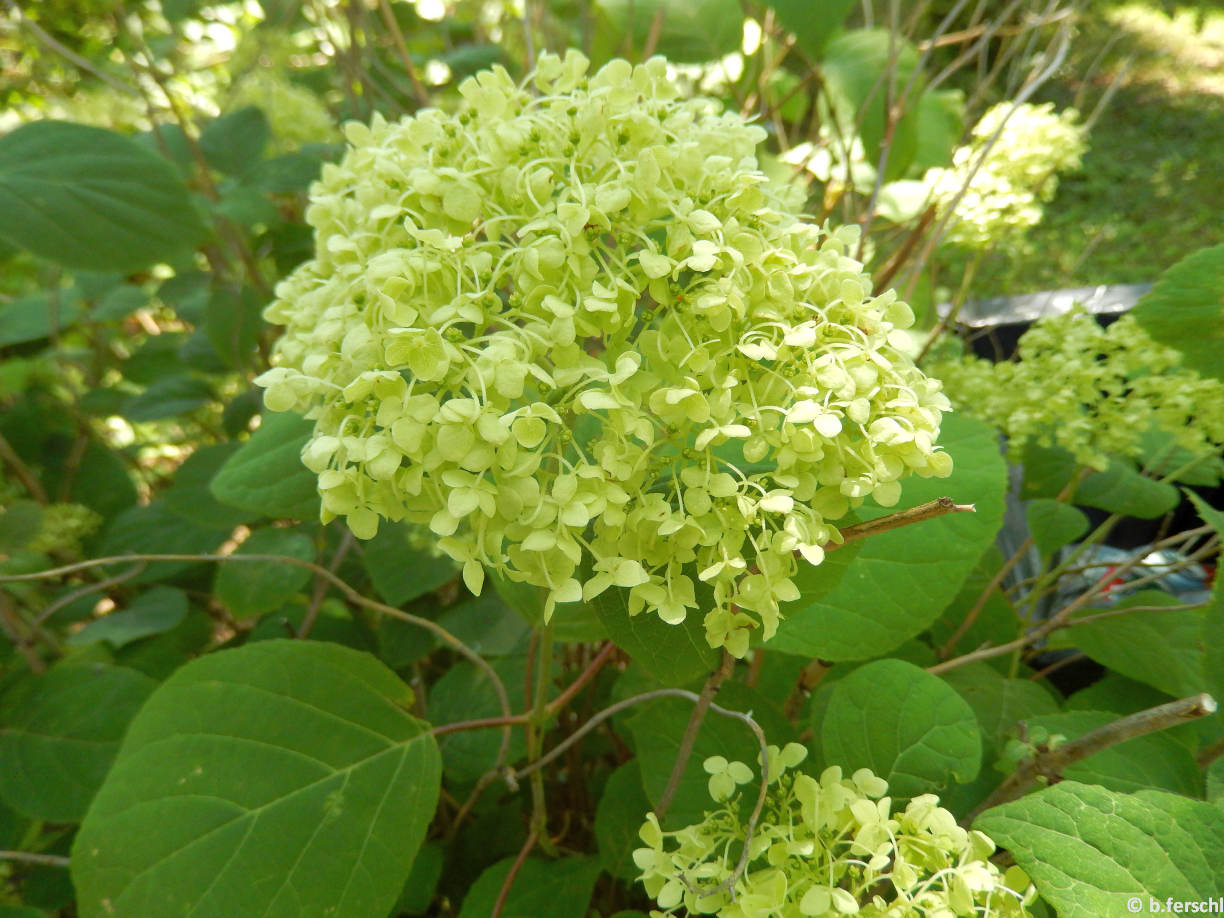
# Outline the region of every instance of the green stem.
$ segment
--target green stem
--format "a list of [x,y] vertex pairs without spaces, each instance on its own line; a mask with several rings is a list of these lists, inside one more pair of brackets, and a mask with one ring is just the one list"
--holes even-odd
[[[534,761],[540,757],[546,725],[553,715],[548,706],[548,691],[550,683],[553,653],[554,633],[550,622],[540,631],[536,660],[536,678],[532,711],[527,723],[527,761]],[[542,769],[531,773],[532,815],[531,832],[535,835],[542,850],[550,856],[556,856],[556,851],[547,832],[547,812]]]

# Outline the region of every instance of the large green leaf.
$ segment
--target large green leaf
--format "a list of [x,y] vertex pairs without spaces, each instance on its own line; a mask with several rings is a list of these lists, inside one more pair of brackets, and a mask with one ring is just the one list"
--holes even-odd
[[187,189],[171,164],[133,139],[99,128],[66,122],[40,121],[23,125],[0,138],[0,237],[69,268],[132,272],[185,253],[203,236],[205,229],[194,208]]
[[1140,300],[1131,313],[1154,339],[1181,352],[1184,365],[1207,377],[1224,378],[1224,363],[1220,356],[1224,346],[1224,244],[1196,251],[1165,271],[1153,287]]
[[[1064,768],[1062,775],[1067,779],[1100,785],[1119,792],[1130,792],[1149,789],[1164,790],[1196,797],[1203,793],[1203,780],[1193,755],[1187,747],[1164,733],[1150,733],[1107,748]],[[1050,736],[1061,735],[1070,741],[1116,720],[1117,714],[1095,711],[1078,710],[1060,713],[1034,716],[1027,720],[1029,727],[1041,727],[1047,730]]]
[[[582,918],[587,914],[595,882],[601,870],[598,860],[591,858],[568,858],[557,860],[529,858],[521,866],[508,893],[501,912],[501,918]],[[459,918],[487,918],[493,911],[515,858],[511,857],[498,862],[485,870],[473,885],[464,899]]]
[[1014,731],[1018,722],[1037,715],[1058,713],[1058,704],[1053,695],[1041,685],[1027,679],[1009,678],[985,663],[966,666],[950,671],[942,677],[972,708],[977,718],[985,743],[990,747],[996,746],[1009,731]]
[[[1218,699],[1224,699],[1224,578],[1217,570],[1209,602],[1203,611],[1202,640],[1204,673],[1211,692]],[[1224,539],[1224,512],[1214,508],[1193,492],[1186,492],[1201,518],[1214,529],[1217,535]]]
[[630,881],[636,880],[641,873],[632,860],[632,852],[641,845],[638,832],[651,806],[644,792],[640,768],[636,760],[631,760],[612,772],[605,784],[595,815],[594,830],[600,859],[604,868],[613,876]]
[[891,792],[900,798],[938,790],[953,780],[962,783],[975,779],[981,764],[982,738],[973,708],[944,681],[909,662],[892,659],[869,662],[835,684],[820,730],[825,764],[841,766],[849,772],[865,766],[889,782]]
[[203,657],[181,668],[151,696],[131,727],[109,776],[95,799],[76,838],[70,860],[83,918],[385,918],[399,894],[434,812],[440,785],[440,759],[428,725],[411,716],[412,690],[374,658],[336,645],[301,641],[265,641]]
[[[280,608],[310,580],[311,570],[287,562],[267,561],[228,562],[219,566],[215,582],[215,595],[237,616],[260,614]],[[278,555],[303,561],[314,561],[316,553],[314,542],[303,533],[290,529],[266,528],[253,533],[237,551],[235,555],[258,554]]]
[[274,517],[313,519],[320,515],[316,476],[301,463],[300,454],[313,429],[313,423],[291,413],[268,413],[263,416],[260,427],[242,447],[220,469],[211,484],[212,493],[222,502],[243,509]]
[[[675,828],[701,821],[703,812],[716,806],[707,792],[709,775],[701,767],[706,758],[717,755],[749,765],[759,777],[760,745],[751,729],[743,722],[707,711],[665,821],[666,827]],[[626,721],[637,751],[643,786],[652,805],[657,805],[669,781],[682,739],[693,711],[693,703],[684,699],[666,698],[644,704]],[[780,724],[762,717],[769,705],[761,696],[739,683],[727,682],[717,696],[717,703],[724,708],[756,714],[769,743],[781,746],[791,739],[792,729],[785,723]],[[746,792],[755,795],[758,784],[751,784]]]
[[1219,807],[1156,790],[1125,794],[1069,780],[985,812],[973,824],[1010,852],[1035,883],[1043,899],[1055,908],[1060,918],[1097,918],[1135,914],[1134,899],[1146,908],[1149,896],[1155,899],[1204,900],[1224,892],[1224,877],[1218,868],[1224,861],[1224,823]]
[[131,669],[100,664],[61,665],[40,676],[27,675],[0,698],[0,799],[19,812],[36,819],[62,823],[80,821],[112,764],[127,725],[156,685],[155,681]]
[[1175,597],[1158,590],[1146,590],[1121,600],[1112,607],[1116,612],[1134,606],[1169,606],[1171,611],[1156,609],[1141,611],[1075,626],[1052,636],[1051,646],[1077,648],[1102,665],[1175,697],[1183,697],[1203,691],[1207,685],[1204,661],[1203,631],[1205,621],[1202,609],[1177,609],[1181,604]]
[[[786,616],[768,648],[832,661],[865,659],[884,654],[927,628],[953,599],[992,542],[1002,520],[1006,470],[993,429],[983,423],[960,415],[945,416],[940,441],[955,460],[955,472],[947,479],[907,479],[903,486],[905,503],[910,506],[945,496],[976,505],[976,513],[955,513],[868,538],[846,572],[831,574],[841,578],[835,588],[811,601],[808,591],[783,611]],[[879,517],[889,511],[863,506],[858,513],[865,518]],[[806,581],[818,586],[822,581],[821,564]]]
[[684,621],[675,625],[666,624],[656,615],[644,612],[634,616],[629,615],[627,591],[611,587],[593,599],[591,604],[613,642],[626,652],[660,683],[667,686],[680,686],[712,670],[718,665],[719,653],[708,645],[700,614],[692,609]]
[[0,347],[38,341],[63,332],[81,316],[83,311],[79,298],[65,291],[57,291],[54,295],[44,292],[35,293],[14,299],[0,305]]

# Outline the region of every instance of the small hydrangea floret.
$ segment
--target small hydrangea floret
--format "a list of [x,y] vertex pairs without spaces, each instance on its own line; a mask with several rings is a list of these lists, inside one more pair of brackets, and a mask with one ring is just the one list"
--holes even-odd
[[498,67],[462,82],[458,111],[425,110],[396,123],[349,124],[349,153],[313,186],[307,218],[315,230],[317,253],[281,284],[265,316],[284,327],[272,369],[259,378],[269,409],[301,411],[316,423],[302,460],[319,475],[324,520],[342,516],[359,538],[374,536],[381,518],[426,524],[478,592],[486,571],[548,589],[547,605],[591,599],[612,586],[628,590],[629,608],[678,624],[701,602],[709,643],[743,656],[752,627],[772,635],[782,603],[799,595],[792,581],[799,559],[819,564],[826,544],[839,540],[836,521],[868,497],[885,506],[896,503],[905,474],[947,476],[952,461],[934,445],[947,399],[899,350],[913,312],[890,291],[878,296],[853,251],[857,230],[814,227],[788,210],[759,169],[754,153],[765,132],[706,99],[680,99],[661,57],[636,67],[616,59],[591,75],[582,54],[562,57],[545,55],[522,85]]
[[[704,767],[711,773],[710,794],[718,808],[706,812],[703,821],[672,832],[663,831],[654,813],[648,815],[638,834],[644,845],[632,854],[646,890],[658,905],[651,918],[668,918],[673,915],[716,915],[720,918],[839,918],[848,914],[869,918],[951,918],[958,916],[1024,918],[1037,893],[1018,866],[1002,871],[988,859],[996,847],[984,833],[963,829],[933,794],[912,797],[903,809],[894,810],[887,783],[865,767],[846,777],[838,766],[826,768],[818,778],[796,770],[806,757],[806,748],[794,742],[781,749],[769,747],[769,787],[765,805],[750,840],[745,817],[757,795],[715,786],[714,777],[735,773],[735,784],[748,784],[752,771],[744,763],[707,760]],[[750,845],[744,871],[737,875],[742,845]]]

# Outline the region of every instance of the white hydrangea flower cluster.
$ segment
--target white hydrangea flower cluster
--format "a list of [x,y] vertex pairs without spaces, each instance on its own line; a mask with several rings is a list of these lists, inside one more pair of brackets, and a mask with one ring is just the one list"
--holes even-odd
[[[952,243],[974,250],[990,248],[1006,238],[1018,236],[1042,220],[1042,205],[1052,199],[1057,188],[1057,174],[1077,170],[1087,146],[1085,129],[1077,123],[1079,115],[1073,108],[1055,114],[1052,104],[1035,105],[1004,102],[989,109],[974,127],[969,142],[954,151],[952,167],[929,169],[923,179],[934,201],[944,209],[951,206],[957,195],[968,185],[955,210],[956,218],[945,238]],[[1001,126],[1001,133],[975,172],[969,176]]]
[[932,371],[942,379],[955,405],[999,428],[1017,453],[1029,440],[1042,447],[1059,446],[1073,453],[1082,465],[1104,469],[1111,454],[1139,456],[1144,434],[1153,428],[1170,433],[1178,444],[1196,455],[1217,454],[1224,448],[1224,384],[1181,367],[1179,353],[1153,340],[1131,316],[1124,316],[1105,328],[1082,309],[1039,320],[1020,337],[1016,361],[995,363],[972,357],[936,365]]
[[720,918],[836,918],[852,914],[868,918],[1023,918],[1037,894],[1022,870],[1013,866],[1004,873],[988,859],[996,847],[984,833],[962,829],[933,794],[913,797],[902,811],[893,812],[885,781],[864,768],[845,778],[840,767],[828,767],[818,779],[792,770],[806,757],[806,747],[793,743],[782,749],[769,746],[770,788],[764,810],[749,845],[748,866],[729,892],[706,893],[731,880],[747,833],[742,817],[746,803],[732,785],[750,783],[753,771],[742,763],[707,760],[711,796],[722,808],[708,812],[703,821],[674,832],[664,832],[652,813],[638,832],[646,846],[633,852],[647,892],[660,906],[651,918],[666,918],[675,914],[716,915]]
[[282,283],[265,317],[287,327],[276,347],[275,368],[260,377],[269,409],[301,411],[317,423],[302,460],[318,474],[325,520],[341,515],[362,539],[375,535],[380,517],[426,523],[478,592],[486,569],[549,589],[548,604],[589,600],[611,585],[628,589],[631,612],[649,611],[674,624],[685,619],[700,581],[713,587],[705,621],[709,643],[743,656],[752,627],[773,634],[781,602],[795,598],[796,556],[819,564],[824,545],[840,537],[833,523],[868,497],[891,506],[906,474],[947,476],[952,460],[934,445],[947,398],[899,349],[913,314],[891,291],[878,297],[852,250],[856,229],[830,231],[805,223],[779,205],[753,155],[765,132],[707,100],[680,100],[661,57],[636,67],[616,59],[588,77],[588,60],[574,52],[544,57],[522,86],[498,68],[463,81],[457,114],[429,109],[394,124],[348,125],[349,152],[340,164],[325,166],[306,216],[317,232],[317,255]]
[[267,120],[273,143],[280,152],[294,151],[304,144],[332,142],[338,139],[338,130],[330,113],[318,96],[305,87],[292,83],[274,70],[260,68],[239,80],[231,90],[227,107],[231,111],[250,106],[258,107]]

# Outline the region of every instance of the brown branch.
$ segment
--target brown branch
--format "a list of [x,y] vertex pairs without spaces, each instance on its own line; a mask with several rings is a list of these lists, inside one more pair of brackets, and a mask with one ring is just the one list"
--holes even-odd
[[985,810],[1018,798],[1031,786],[1041,779],[1056,781],[1067,767],[1106,749],[1137,737],[1176,726],[1186,722],[1213,714],[1219,707],[1211,695],[1202,693],[1147,709],[1118,719],[1053,749],[1041,752],[1020,763],[1015,773],[1010,776],[977,807],[965,817],[965,824],[969,824]]
[[406,46],[402,32],[390,7],[389,0],[379,0],[380,11],[391,35],[399,58],[412,85],[414,95],[418,103],[423,107],[428,105],[430,101],[429,96],[421,83]]
[[50,502],[47,494],[41,483],[12,447],[7,439],[0,433],[0,459],[6,463],[16,477],[35,501],[44,506]]
[[957,504],[951,497],[941,497],[931,501],[875,519],[852,525],[841,530],[841,541],[824,545],[825,552],[834,550],[851,542],[877,535],[888,531],[954,513],[968,513],[977,512],[974,504]]
[[490,914],[490,918],[500,918],[511,888],[531,849],[535,845],[537,838],[534,828],[528,835],[526,840],[509,870]]

